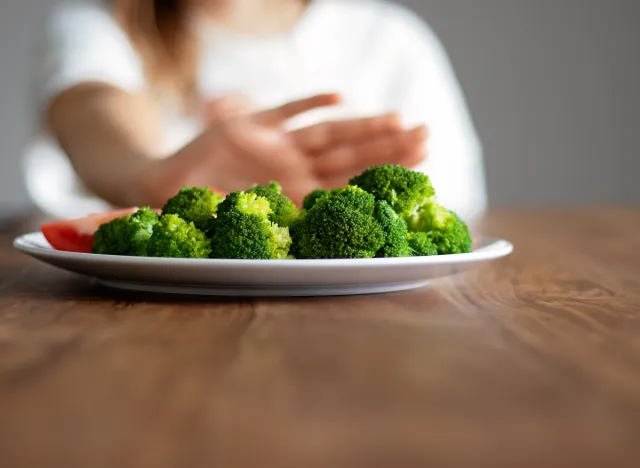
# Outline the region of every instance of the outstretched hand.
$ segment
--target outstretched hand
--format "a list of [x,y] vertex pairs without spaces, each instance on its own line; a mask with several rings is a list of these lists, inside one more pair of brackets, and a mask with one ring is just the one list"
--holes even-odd
[[387,163],[415,166],[425,158],[426,127],[404,130],[395,114],[322,123],[294,131],[285,130],[286,122],[301,114],[318,108],[336,105],[341,101],[338,95],[327,94],[296,101],[268,111],[256,111],[247,100],[239,96],[224,98],[209,104],[206,114],[209,125],[206,131],[189,145],[165,161],[161,162],[153,183],[160,184],[164,192],[171,192],[184,185],[211,186],[225,192],[248,188],[255,184],[276,180],[281,183],[286,194],[299,204],[307,193],[318,187],[332,188],[346,184],[353,175],[372,165]]

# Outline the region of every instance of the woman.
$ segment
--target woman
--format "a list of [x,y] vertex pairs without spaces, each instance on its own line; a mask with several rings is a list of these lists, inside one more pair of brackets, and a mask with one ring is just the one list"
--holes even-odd
[[56,10],[47,23],[38,61],[36,94],[42,130],[26,153],[27,185],[38,205],[57,217],[77,216],[112,206],[146,205],[159,206],[182,185],[207,185],[227,192],[271,180],[281,181],[288,195],[298,201],[313,188],[339,186],[368,166],[383,163],[403,164],[427,172],[432,178],[441,202],[469,219],[483,211],[486,201],[480,148],[461,93],[442,47],[426,26],[413,14],[391,3],[354,0],[95,0],[88,4],[66,4]]

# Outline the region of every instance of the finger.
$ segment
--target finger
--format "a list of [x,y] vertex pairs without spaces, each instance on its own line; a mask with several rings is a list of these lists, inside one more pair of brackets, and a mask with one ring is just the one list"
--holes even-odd
[[208,102],[205,106],[204,116],[206,124],[208,124],[250,113],[253,107],[249,99],[245,96],[241,94],[233,94]]
[[287,120],[301,114],[318,108],[332,106],[337,104],[342,100],[338,94],[323,94],[292,102],[271,110],[264,111],[256,115],[257,119],[266,124],[275,124],[282,123]]
[[428,159],[428,153],[425,145],[420,145],[414,152],[410,153],[407,157],[400,160],[398,164],[409,168],[413,170],[418,166],[423,163]]
[[348,172],[355,173],[373,165],[397,163],[408,156],[416,153],[420,147],[424,145],[427,135],[426,127],[420,127],[403,133],[383,136],[363,143],[348,145],[343,145],[315,158],[312,163],[316,174],[320,177],[333,177]]
[[401,131],[401,123],[397,114],[386,115],[364,118],[339,121],[326,122],[311,126],[291,132],[295,142],[300,148],[306,151],[319,151],[348,142],[372,137],[384,133],[395,131]]

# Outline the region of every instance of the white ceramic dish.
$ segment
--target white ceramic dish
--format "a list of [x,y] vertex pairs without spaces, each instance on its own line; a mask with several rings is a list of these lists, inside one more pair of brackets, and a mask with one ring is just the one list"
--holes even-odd
[[345,260],[293,260],[273,261],[251,260],[191,259],[173,259],[111,256],[62,252],[54,250],[40,233],[32,233],[16,238],[14,242],[15,248],[39,260],[62,269],[95,278],[101,284],[120,289],[164,293],[231,296],[316,296],[368,294],[407,290],[423,287],[431,280],[456,274],[487,262],[509,255],[514,247],[505,240],[485,239],[473,253],[448,256]]

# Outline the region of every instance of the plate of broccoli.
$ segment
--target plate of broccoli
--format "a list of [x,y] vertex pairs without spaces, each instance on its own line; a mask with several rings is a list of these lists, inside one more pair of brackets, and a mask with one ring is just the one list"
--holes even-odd
[[372,167],[351,180],[348,186],[332,190],[317,190],[309,194],[300,209],[285,195],[277,182],[223,195],[208,188],[184,188],[158,211],[146,207],[45,225],[42,231],[17,238],[13,244],[17,249],[54,266],[89,276],[108,286],[125,289],[186,294],[249,296],[302,296],[364,294],[414,289],[426,285],[430,280],[454,274],[510,254],[513,248],[508,241],[486,239],[474,244],[468,226],[456,214],[438,203],[435,191],[427,175],[394,165]]

